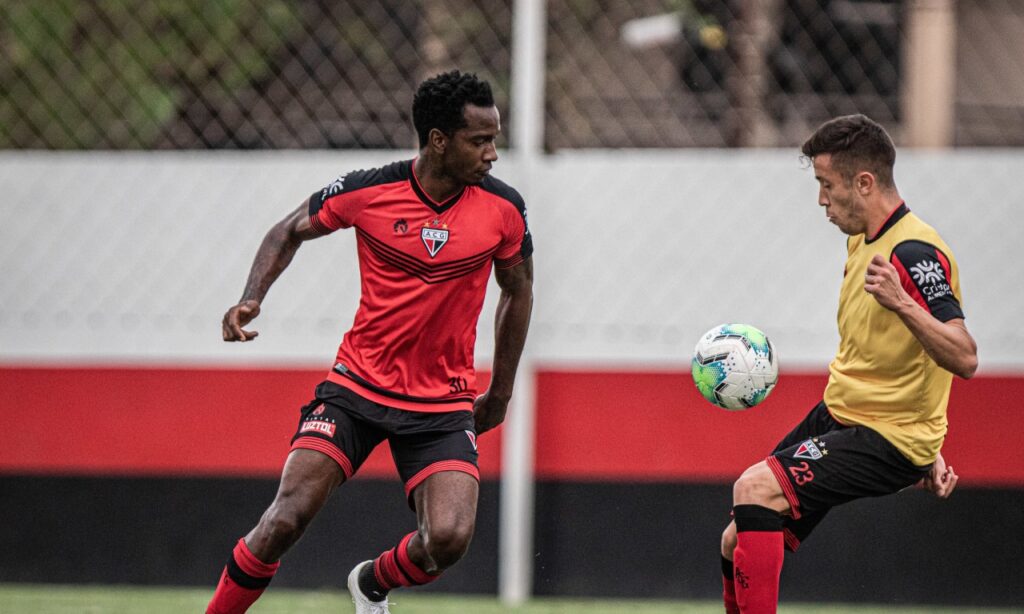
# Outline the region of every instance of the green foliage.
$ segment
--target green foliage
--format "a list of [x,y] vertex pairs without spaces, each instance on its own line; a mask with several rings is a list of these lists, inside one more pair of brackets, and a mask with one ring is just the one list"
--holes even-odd
[[156,146],[165,126],[197,93],[214,98],[232,98],[237,91],[267,75],[274,55],[301,23],[291,4],[283,0],[107,0],[46,0],[39,2],[0,0],[0,49],[7,60],[0,65],[0,148],[49,147],[73,149],[108,148],[146,148]]

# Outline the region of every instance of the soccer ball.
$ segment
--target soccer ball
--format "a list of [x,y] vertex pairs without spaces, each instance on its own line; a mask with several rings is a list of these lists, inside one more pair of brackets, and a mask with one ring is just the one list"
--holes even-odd
[[753,326],[742,324],[723,324],[710,330],[702,336],[696,346],[692,362],[692,377],[698,389],[707,401],[722,408],[730,410],[742,410],[756,406],[766,398],[777,382],[778,364],[774,347],[765,334]]

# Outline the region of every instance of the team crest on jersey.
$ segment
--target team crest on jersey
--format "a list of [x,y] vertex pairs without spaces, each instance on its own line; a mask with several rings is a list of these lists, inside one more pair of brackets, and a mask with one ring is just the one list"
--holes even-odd
[[477,444],[476,435],[473,431],[469,430],[463,431],[466,433],[473,447],[474,451],[478,451]]
[[437,228],[423,227],[421,230],[421,238],[431,258],[435,257],[436,255],[447,242],[449,238],[449,231],[445,228]]
[[813,438],[805,441],[800,444],[793,455],[794,458],[800,458],[804,459],[817,460],[823,457],[828,452],[823,450],[825,444],[817,438]]

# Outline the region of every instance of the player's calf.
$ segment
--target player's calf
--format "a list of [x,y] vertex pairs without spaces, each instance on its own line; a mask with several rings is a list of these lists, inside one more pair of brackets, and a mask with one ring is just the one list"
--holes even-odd
[[748,614],[773,614],[777,609],[779,581],[783,562],[784,548],[782,516],[774,510],[758,505],[735,505],[734,510],[737,543],[733,553],[734,590],[739,611]]

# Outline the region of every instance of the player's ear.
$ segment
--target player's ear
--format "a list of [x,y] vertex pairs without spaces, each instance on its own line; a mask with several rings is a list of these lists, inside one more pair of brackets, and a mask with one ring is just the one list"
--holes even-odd
[[428,135],[428,144],[437,154],[444,154],[448,144],[449,138],[444,132],[437,128],[432,128]]
[[876,179],[873,174],[865,171],[857,174],[854,180],[855,187],[861,196],[866,196],[872,192],[876,184]]

